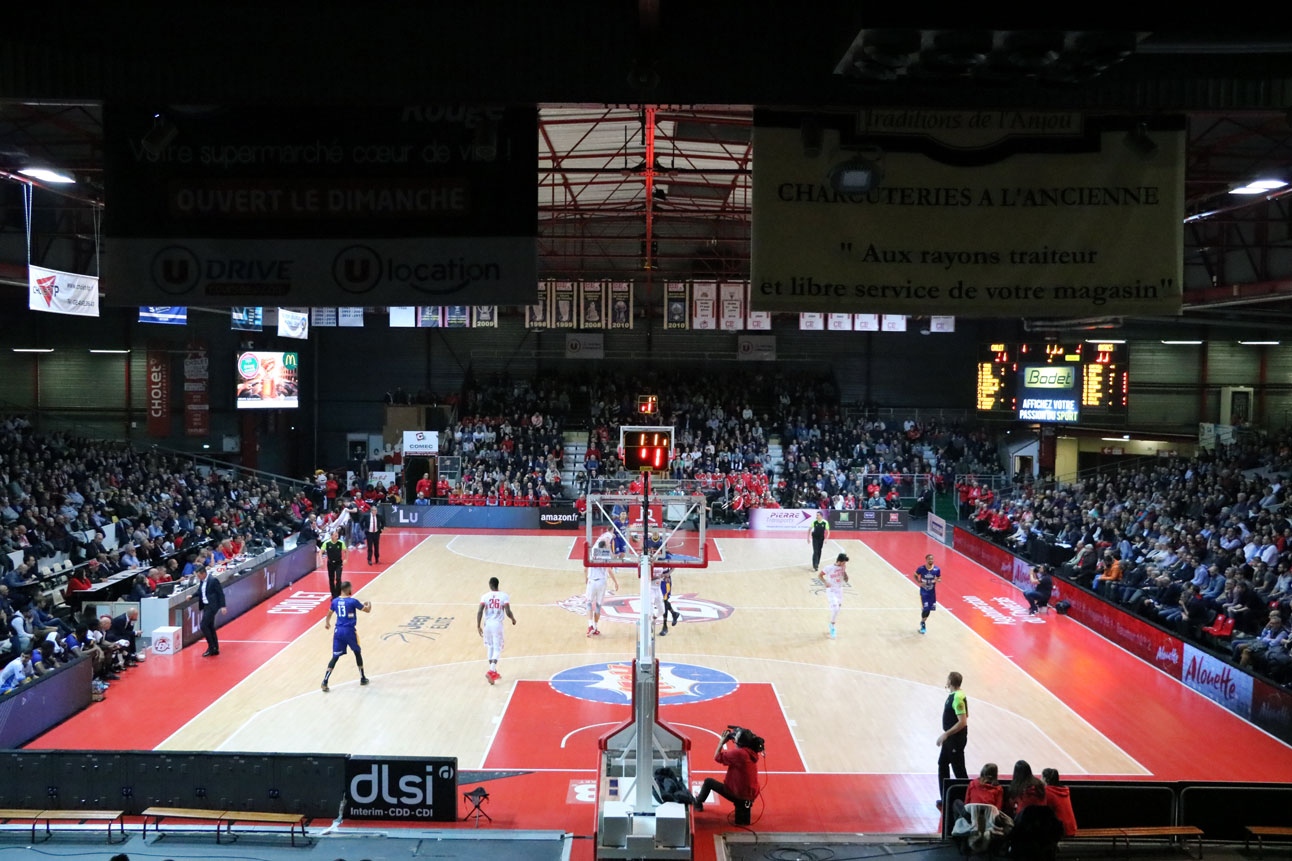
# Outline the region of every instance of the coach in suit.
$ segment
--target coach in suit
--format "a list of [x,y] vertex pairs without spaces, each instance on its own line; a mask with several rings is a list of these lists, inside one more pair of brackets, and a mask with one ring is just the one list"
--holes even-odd
[[361,516],[365,532],[368,564],[380,563],[380,536],[386,525],[385,517],[381,512],[378,504],[373,503],[367,513]]
[[222,586],[218,579],[210,575],[205,565],[198,565],[195,569],[198,583],[197,592],[199,607],[202,613],[200,628],[206,639],[208,647],[202,657],[219,655],[219,644],[216,632],[216,614],[228,614]]

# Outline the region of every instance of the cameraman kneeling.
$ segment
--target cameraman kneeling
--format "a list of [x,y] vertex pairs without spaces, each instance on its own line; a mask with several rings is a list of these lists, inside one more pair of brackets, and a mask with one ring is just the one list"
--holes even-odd
[[[714,755],[715,761],[728,767],[724,782],[709,778],[704,781],[695,803],[695,811],[701,811],[710,791],[730,801],[737,806],[738,811],[742,808],[747,809],[759,792],[758,770],[757,766],[758,754],[754,748],[761,748],[761,741],[746,730],[735,730],[728,728],[721,736]],[[748,746],[744,743],[747,736],[758,743]],[[728,749],[728,742],[738,742]]]

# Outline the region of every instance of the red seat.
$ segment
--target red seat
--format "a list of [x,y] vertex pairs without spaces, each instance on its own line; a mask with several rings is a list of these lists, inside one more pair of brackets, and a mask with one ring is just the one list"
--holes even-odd
[[1221,613],[1213,622],[1212,625],[1203,628],[1201,632],[1217,640],[1222,640],[1229,639],[1232,635],[1234,627],[1234,620],[1226,615]]

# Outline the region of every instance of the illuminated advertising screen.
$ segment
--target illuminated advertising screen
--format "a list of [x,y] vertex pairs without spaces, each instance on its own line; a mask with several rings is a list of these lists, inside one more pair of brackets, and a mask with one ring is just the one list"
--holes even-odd
[[246,351],[237,357],[236,406],[240,409],[290,409],[299,407],[298,352]]
[[1052,423],[1076,423],[1079,419],[1079,400],[1078,383],[1080,367],[1076,364],[1056,365],[1026,365],[1021,367],[1018,377],[1017,416],[1018,420]]
[[[977,365],[975,407],[978,412],[1019,417],[1025,390],[1027,368],[1038,369],[1042,366],[1071,368],[1076,375],[1072,392],[1081,415],[1087,420],[1097,419],[1123,423],[1127,417],[1129,374],[1127,348],[1121,341],[1066,343],[1050,342],[994,343],[981,347]],[[1031,394],[1033,400],[1056,399],[1056,390],[1041,387]],[[1044,409],[1032,404],[1028,412]],[[1068,375],[1059,374],[1065,381]]]

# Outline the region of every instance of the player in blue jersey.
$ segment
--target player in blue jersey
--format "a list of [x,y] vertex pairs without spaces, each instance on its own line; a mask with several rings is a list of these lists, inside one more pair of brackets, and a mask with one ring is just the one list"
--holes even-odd
[[367,613],[371,611],[371,602],[363,602],[351,597],[352,585],[348,580],[340,583],[339,596],[333,599],[325,623],[325,629],[330,629],[332,617],[336,615],[336,627],[333,636],[333,651],[321,687],[322,692],[328,692],[330,676],[338,660],[348,649],[353,651],[360,674],[360,685],[369,685],[369,680],[365,675],[362,654],[356,629],[357,612],[361,611]]
[[[671,614],[673,626],[676,626],[680,620],[680,615],[671,605],[672,581],[672,567],[652,568],[654,576],[658,583],[659,593],[661,603],[656,612],[662,613],[663,619],[663,625],[659,635],[667,635],[669,627],[669,619]],[[665,553],[661,561],[666,561],[670,554]]]
[[914,580],[919,585],[922,608],[919,633],[926,634],[926,621],[930,613],[936,610],[936,586],[941,578],[941,569],[935,564],[933,554],[927,554],[924,565],[917,568],[914,574]]
[[611,509],[611,518],[613,525],[613,552],[615,556],[622,557],[627,551],[626,537],[629,524],[627,508],[617,502]]

